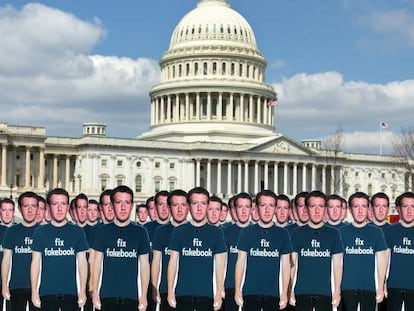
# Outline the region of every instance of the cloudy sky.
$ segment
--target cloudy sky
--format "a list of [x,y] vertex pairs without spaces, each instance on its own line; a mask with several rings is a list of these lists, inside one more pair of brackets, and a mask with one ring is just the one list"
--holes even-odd
[[[126,0],[51,1],[31,2],[20,0],[0,1],[0,122],[17,125],[45,126],[48,135],[80,137],[82,122],[102,122],[107,124],[108,135],[116,137],[134,137],[149,129],[149,90],[159,79],[158,61],[167,49],[173,29],[183,16],[197,5],[198,0],[152,0],[148,1]],[[255,32],[258,45],[268,62],[266,80],[278,91],[277,131],[297,140],[308,139],[323,139],[342,127],[345,134],[345,146],[348,151],[378,153],[381,135],[385,152],[391,152],[392,137],[399,134],[402,128],[413,127],[414,103],[414,0],[230,0],[231,6],[245,17]],[[380,122],[385,122],[390,126],[380,134]]]

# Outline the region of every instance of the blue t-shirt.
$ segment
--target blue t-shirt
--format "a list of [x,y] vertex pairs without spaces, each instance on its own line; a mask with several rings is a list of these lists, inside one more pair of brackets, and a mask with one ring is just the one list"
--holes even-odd
[[292,234],[293,230],[299,227],[297,224],[298,223],[289,223],[285,228],[287,231],[288,229],[289,234]]
[[238,253],[238,248],[239,236],[241,228],[237,224],[233,224],[224,228],[223,229],[224,236],[227,249],[227,266],[225,282],[225,288],[235,288],[235,267],[237,259]]
[[[4,235],[7,228],[8,230],[8,227],[4,225],[0,224],[0,262],[2,262],[3,256],[3,244],[2,244],[4,239]],[[0,274],[0,282],[1,280],[1,272]]]
[[385,235],[385,231],[391,226],[391,224],[387,222],[382,225],[376,225],[376,224],[372,222],[371,224],[381,229],[382,229],[382,230]]
[[332,255],[344,252],[339,232],[338,230],[324,225],[320,228],[316,229],[312,228],[308,225],[298,227],[292,232],[291,237],[293,252],[296,252],[298,256],[297,269],[297,277],[294,291],[296,295],[321,295],[332,296],[331,285],[331,278],[333,274],[331,270]]
[[386,230],[385,235],[387,245],[391,252],[391,257],[390,261],[389,274],[386,287],[391,288],[414,290],[414,271],[413,267],[414,261],[414,227],[408,228],[401,225],[401,223],[395,223]]
[[331,224],[328,222],[324,223],[329,227],[336,228],[334,229],[340,230],[342,228],[347,226],[348,224],[349,226],[349,223],[341,222],[335,225]]
[[167,293],[168,289],[167,282],[167,271],[170,254],[169,248],[170,240],[172,232],[175,227],[171,223],[167,223],[158,227],[155,231],[153,239],[153,250],[160,251],[162,255],[161,259],[160,268],[161,275],[160,279],[159,290],[160,293]]
[[162,225],[162,224],[155,220],[144,224],[143,226],[145,227],[148,232],[148,235],[151,243],[153,241],[153,237],[156,229],[160,226]]
[[226,249],[223,232],[220,228],[209,224],[206,224],[200,227],[195,227],[191,223],[187,223],[173,229],[169,250],[177,251],[179,255],[177,282],[175,292],[176,296],[199,296],[213,298],[213,280],[215,279],[214,268],[214,254],[225,253]]
[[142,226],[136,225],[131,223],[124,227],[119,227],[114,223],[110,223],[99,227],[96,236],[93,247],[94,250],[103,253],[102,279],[100,293],[100,298],[124,298],[138,300],[139,264],[139,255],[149,254],[150,250],[149,240],[147,232]]
[[247,259],[244,283],[242,291],[244,295],[265,295],[279,297],[280,261],[281,255],[290,254],[292,250],[288,231],[283,228],[275,226],[268,228],[263,228],[257,224],[241,229],[240,234],[238,249],[247,253]]
[[78,291],[76,282],[77,270],[77,264],[76,257],[77,253],[89,250],[84,232],[81,227],[68,223],[61,227],[56,227],[50,223],[38,227],[34,232],[32,250],[40,252],[42,257],[41,262],[41,279],[39,291],[39,296],[54,295],[77,295]]
[[351,224],[349,224],[339,230],[342,238],[342,242],[344,247],[343,266],[343,271],[341,287],[342,290],[365,290],[375,292],[376,290],[375,280],[376,276],[376,252],[383,251],[387,249],[384,236],[382,230],[369,224],[365,225],[364,227],[358,228]]
[[9,287],[11,290],[16,289],[31,289],[30,274],[30,270],[32,255],[33,232],[39,225],[35,225],[30,227],[26,227],[22,223],[13,225],[6,230],[4,235],[3,246],[4,249],[8,249],[12,251],[12,264]]

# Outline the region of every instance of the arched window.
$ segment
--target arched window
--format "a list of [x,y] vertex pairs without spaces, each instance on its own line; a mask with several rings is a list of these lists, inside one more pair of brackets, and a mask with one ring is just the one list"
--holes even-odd
[[135,192],[142,192],[142,177],[141,175],[137,175],[135,179]]

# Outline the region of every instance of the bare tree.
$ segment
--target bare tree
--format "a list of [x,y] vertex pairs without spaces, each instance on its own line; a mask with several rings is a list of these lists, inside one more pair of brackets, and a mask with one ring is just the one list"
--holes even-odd
[[335,133],[327,137],[322,144],[322,148],[325,150],[327,166],[328,164],[331,168],[331,175],[330,177],[332,182],[330,183],[333,185],[333,189],[331,189],[331,193],[339,194],[341,191],[344,183],[343,170],[339,170],[338,164],[340,160],[340,156],[343,152],[344,140],[344,129],[340,126],[336,129]]
[[[409,175],[413,178],[414,168],[414,128],[413,127],[409,128],[401,128],[401,134],[396,137],[393,141],[393,149],[395,154],[401,158],[401,165],[405,166],[407,170]],[[407,190],[413,190],[414,186],[413,185],[414,181],[411,181],[411,185],[409,185],[409,181],[404,177],[404,181],[406,185]]]
[[395,154],[407,160],[414,160],[414,128],[402,128],[401,130],[401,134],[396,137],[393,142],[393,149]]

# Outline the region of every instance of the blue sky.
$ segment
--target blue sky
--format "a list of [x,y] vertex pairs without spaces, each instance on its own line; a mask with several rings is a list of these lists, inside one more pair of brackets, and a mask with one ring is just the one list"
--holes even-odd
[[[185,14],[197,5],[198,0],[158,0],[144,1],[130,0],[46,1],[34,2],[14,0],[0,2],[0,40],[6,48],[0,51],[0,97],[9,114],[0,117],[2,123],[45,126],[49,135],[80,136],[82,122],[94,121],[107,123],[109,135],[119,137],[134,137],[149,129],[149,105],[148,90],[159,80],[157,62],[168,48],[170,37],[175,26]],[[341,126],[346,134],[347,150],[359,152],[374,152],[378,149],[379,125],[382,119],[391,126],[383,135],[385,150],[390,151],[392,138],[404,127],[413,127],[412,117],[414,98],[414,60],[414,0],[229,0],[231,7],[243,15],[253,28],[258,46],[268,62],[266,77],[279,94],[277,130],[295,139],[324,138]]]

